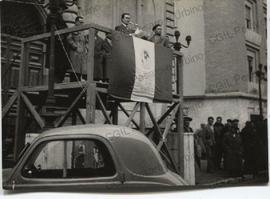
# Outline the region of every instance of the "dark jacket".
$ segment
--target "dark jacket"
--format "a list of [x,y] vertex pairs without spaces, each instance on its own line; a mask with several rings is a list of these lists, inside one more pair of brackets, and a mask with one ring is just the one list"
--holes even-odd
[[218,146],[220,147],[222,146],[222,142],[224,133],[224,125],[221,123],[215,123],[214,126],[214,130],[215,140]]
[[168,48],[170,47],[170,43],[168,37],[161,36],[157,35],[152,35],[154,36],[151,36],[148,40],[158,45],[161,45]]
[[129,28],[127,27],[129,26],[125,26],[122,24],[120,25],[115,27],[115,30],[121,32],[125,34],[131,34],[135,32],[136,31]]
[[204,139],[204,144],[207,146],[211,146],[211,147],[215,145],[214,131],[212,129],[209,124],[207,124],[205,130],[204,138],[203,141]]

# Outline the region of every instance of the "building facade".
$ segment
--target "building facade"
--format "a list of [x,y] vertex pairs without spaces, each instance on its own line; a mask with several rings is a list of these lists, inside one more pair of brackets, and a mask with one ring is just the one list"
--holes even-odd
[[[236,118],[240,120],[240,125],[243,126],[246,121],[259,115],[259,81],[256,73],[259,69],[259,63],[263,66],[262,71],[266,73],[267,59],[267,32],[266,28],[267,20],[267,10],[266,1],[262,0],[241,0],[237,1],[231,0],[220,1],[216,0],[184,0],[180,1],[175,1],[175,11],[176,25],[184,35],[189,33],[192,37],[192,41],[191,46],[187,49],[183,49],[184,56],[184,78],[185,114],[193,118],[192,126],[199,129],[200,123],[206,123],[208,116],[222,116],[224,120]],[[262,80],[263,115],[266,116],[267,112],[266,98],[267,94],[266,81]]]

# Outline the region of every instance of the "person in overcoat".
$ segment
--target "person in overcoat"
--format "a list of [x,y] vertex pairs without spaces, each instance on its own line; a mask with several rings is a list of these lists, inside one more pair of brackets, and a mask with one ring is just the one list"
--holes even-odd
[[233,177],[242,176],[242,155],[243,151],[242,144],[242,139],[239,131],[238,124],[239,121],[236,119],[231,123],[233,124],[231,130],[225,133],[223,141],[224,151],[224,155],[226,159],[226,168],[231,176]]

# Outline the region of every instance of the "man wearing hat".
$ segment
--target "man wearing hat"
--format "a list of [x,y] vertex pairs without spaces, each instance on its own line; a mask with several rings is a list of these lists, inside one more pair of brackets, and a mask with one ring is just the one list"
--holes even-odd
[[185,116],[184,119],[184,131],[185,133],[189,132],[193,132],[193,130],[190,126],[190,123],[192,120],[193,119],[187,116]]
[[170,48],[170,45],[168,37],[163,36],[161,35],[162,33],[162,26],[159,24],[157,24],[152,28],[153,34],[148,40],[155,43],[155,44]]

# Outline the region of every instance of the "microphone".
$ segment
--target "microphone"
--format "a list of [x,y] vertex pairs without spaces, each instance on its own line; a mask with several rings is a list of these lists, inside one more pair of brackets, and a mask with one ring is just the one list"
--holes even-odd
[[128,23],[131,24],[135,26],[139,26],[139,25],[131,21]]

